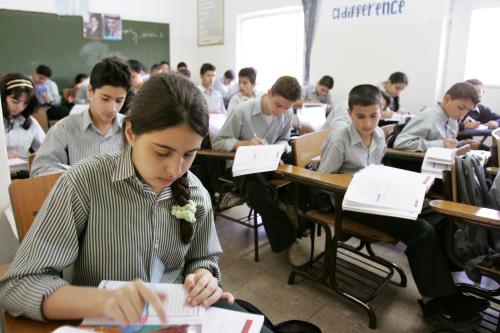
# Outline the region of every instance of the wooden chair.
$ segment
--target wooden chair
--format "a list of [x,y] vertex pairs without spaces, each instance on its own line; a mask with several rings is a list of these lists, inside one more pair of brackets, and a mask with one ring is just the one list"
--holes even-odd
[[12,181],[9,187],[10,200],[20,241],[25,237],[44,201],[54,185],[61,175],[60,173],[43,176]]
[[47,114],[45,107],[39,107],[32,115],[38,122],[44,131],[46,134],[49,128],[49,124]]
[[497,160],[495,161],[498,168],[499,166],[500,168],[500,128],[496,128],[492,133],[492,143],[494,147],[496,147]]
[[[296,275],[304,277],[323,284],[331,288],[341,296],[363,307],[369,317],[369,327],[375,329],[377,324],[374,311],[368,303],[372,300],[391,279],[396,271],[399,276],[399,286],[406,287],[407,281],[404,271],[396,264],[388,261],[376,255],[370,246],[374,242],[383,242],[389,244],[397,244],[397,240],[385,233],[348,219],[342,217],[341,212],[343,193],[336,193],[336,211],[327,213],[316,210],[298,211],[299,215],[305,219],[316,223],[325,230],[326,236],[324,258],[325,268],[320,275],[315,273],[315,268],[311,265],[296,269],[291,272],[288,283],[294,284]],[[322,145],[332,130],[309,134],[297,138],[292,144],[292,150],[296,166],[303,168],[310,162],[311,158],[320,154]],[[344,243],[351,237],[359,238],[360,244],[356,247]],[[369,266],[373,269],[369,271],[353,263],[353,259],[363,263],[364,267]],[[303,193],[296,186],[296,193]],[[367,254],[361,252],[362,248],[366,249]],[[331,227],[335,229],[332,237]],[[304,169],[304,172],[315,172]]]

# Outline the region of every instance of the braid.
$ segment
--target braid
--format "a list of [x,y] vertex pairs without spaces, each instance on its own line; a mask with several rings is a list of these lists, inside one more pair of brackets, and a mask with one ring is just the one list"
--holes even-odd
[[393,98],[394,104],[394,110],[392,110],[396,112],[398,111],[400,107],[399,102],[399,96],[400,95],[396,96]]
[[[187,172],[184,175],[175,181],[172,185],[172,191],[174,199],[177,205],[183,206],[187,204],[190,199],[191,195],[189,188],[189,183],[187,177]],[[185,244],[189,243],[191,241],[193,234],[193,224],[183,219],[180,219],[180,233],[182,242]]]

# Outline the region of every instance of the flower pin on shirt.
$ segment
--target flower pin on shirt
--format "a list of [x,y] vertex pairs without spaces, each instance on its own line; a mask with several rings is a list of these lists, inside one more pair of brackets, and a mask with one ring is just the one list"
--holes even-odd
[[182,219],[186,221],[191,223],[195,223],[196,219],[195,215],[197,206],[193,200],[189,200],[188,203],[183,206],[175,205],[173,205],[171,211],[172,215],[173,215],[179,219]]

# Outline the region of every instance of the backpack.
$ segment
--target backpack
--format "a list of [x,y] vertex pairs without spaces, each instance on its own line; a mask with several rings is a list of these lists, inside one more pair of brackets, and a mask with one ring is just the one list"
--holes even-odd
[[389,148],[393,148],[394,146],[395,141],[397,137],[408,123],[411,119],[411,117],[408,117],[405,121],[404,123],[399,123],[395,126],[393,131],[388,135],[386,139],[387,147]]
[[[479,265],[500,269],[500,232],[474,225],[458,223],[456,231],[454,235],[454,244],[453,249],[458,258],[462,259],[465,264],[465,272],[472,281],[480,283],[481,275],[476,266]],[[455,157],[455,164],[457,172],[457,182],[460,195],[459,199],[461,203],[482,207],[498,209],[494,200],[489,192],[483,169],[477,160],[469,152],[463,157]]]

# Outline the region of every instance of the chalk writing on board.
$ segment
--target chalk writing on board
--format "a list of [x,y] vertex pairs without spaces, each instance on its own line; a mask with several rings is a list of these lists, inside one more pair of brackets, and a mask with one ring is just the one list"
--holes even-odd
[[105,58],[115,56],[122,59],[128,59],[125,55],[120,52],[116,51],[111,51],[108,45],[100,41],[92,41],[83,45],[79,53],[80,57],[86,60],[87,65],[91,67],[95,65],[98,62]]
[[406,4],[404,0],[393,0],[389,1],[370,2],[362,4],[354,5],[349,5],[342,7],[334,7],[332,11],[332,19],[337,20],[344,19],[348,19],[361,17],[380,16],[385,16],[398,15],[403,14],[403,10]]
[[138,44],[140,39],[162,39],[164,36],[163,32],[159,32],[159,33],[155,32],[145,31],[137,32],[133,29],[131,28],[127,28],[129,29],[123,29],[123,35],[130,36],[134,44]]

